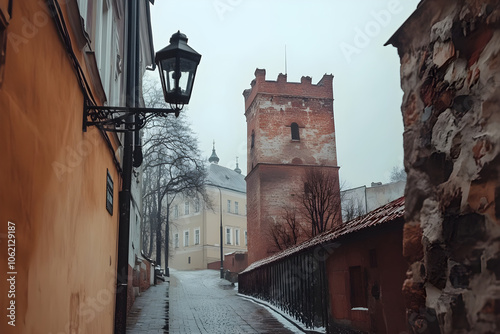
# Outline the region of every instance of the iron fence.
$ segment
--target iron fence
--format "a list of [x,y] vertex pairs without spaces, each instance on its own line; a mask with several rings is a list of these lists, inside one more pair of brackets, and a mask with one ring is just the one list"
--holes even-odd
[[302,323],[309,329],[317,327],[324,327],[329,333],[329,296],[325,260],[327,255],[323,247],[317,246],[320,248],[292,254],[287,257],[272,261],[240,274],[238,286],[239,293],[253,297],[267,302],[281,310]]

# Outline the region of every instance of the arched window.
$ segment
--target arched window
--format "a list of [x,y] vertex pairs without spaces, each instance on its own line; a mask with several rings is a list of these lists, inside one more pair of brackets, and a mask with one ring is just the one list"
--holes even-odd
[[292,140],[300,140],[299,132],[299,128],[298,124],[294,122],[294,123],[291,124],[291,134]]
[[255,140],[255,135],[254,130],[252,130],[251,137],[251,148],[255,147],[254,146]]

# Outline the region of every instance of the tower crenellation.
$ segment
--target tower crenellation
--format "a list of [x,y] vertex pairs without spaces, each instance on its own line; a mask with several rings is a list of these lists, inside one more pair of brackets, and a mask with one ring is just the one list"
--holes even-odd
[[255,78],[251,83],[251,88],[244,91],[243,94],[245,98],[245,110],[247,110],[254,99],[257,93],[265,93],[279,95],[284,95],[299,96],[307,98],[329,98],[333,99],[333,75],[329,74],[324,75],[317,84],[313,84],[311,76],[302,76],[300,82],[288,82],[286,74],[279,73],[276,81],[266,81],[266,69],[256,69],[255,74]]

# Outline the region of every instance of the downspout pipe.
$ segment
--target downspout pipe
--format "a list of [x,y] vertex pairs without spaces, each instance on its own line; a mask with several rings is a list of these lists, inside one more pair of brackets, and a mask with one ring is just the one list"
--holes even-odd
[[[119,223],[118,244],[117,279],[115,313],[115,323],[114,334],[125,334],[126,330],[128,279],[128,264],[130,232],[131,181],[132,177],[134,132],[126,131],[124,137],[122,185],[122,189],[119,195],[119,206],[120,212]],[[126,106],[131,107],[137,107],[138,101],[137,97],[138,77],[138,60],[137,56],[138,52],[138,30],[139,10],[138,1],[130,0],[126,2],[127,17],[126,72]],[[128,116],[126,122],[133,121],[133,116]]]

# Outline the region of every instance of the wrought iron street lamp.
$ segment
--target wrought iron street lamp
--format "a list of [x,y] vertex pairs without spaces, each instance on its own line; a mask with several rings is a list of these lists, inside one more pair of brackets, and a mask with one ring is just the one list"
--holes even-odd
[[179,31],[172,35],[169,45],[156,53],[155,62],[158,65],[165,101],[170,104],[175,106],[189,103],[197,67],[200,61],[201,56],[187,44],[188,38]]
[[[190,99],[197,68],[202,56],[188,45],[186,35],[179,31],[172,35],[169,45],[156,53],[155,62],[158,68],[165,100],[170,106],[170,108],[149,108],[127,107],[99,106],[92,105],[88,99],[84,102],[83,131],[86,131],[88,126],[100,126],[107,131],[118,132],[135,131],[144,127],[148,119],[156,117],[166,117],[167,114],[174,113],[177,118],[184,105],[188,103]],[[131,115],[135,116],[135,120],[130,118]]]

